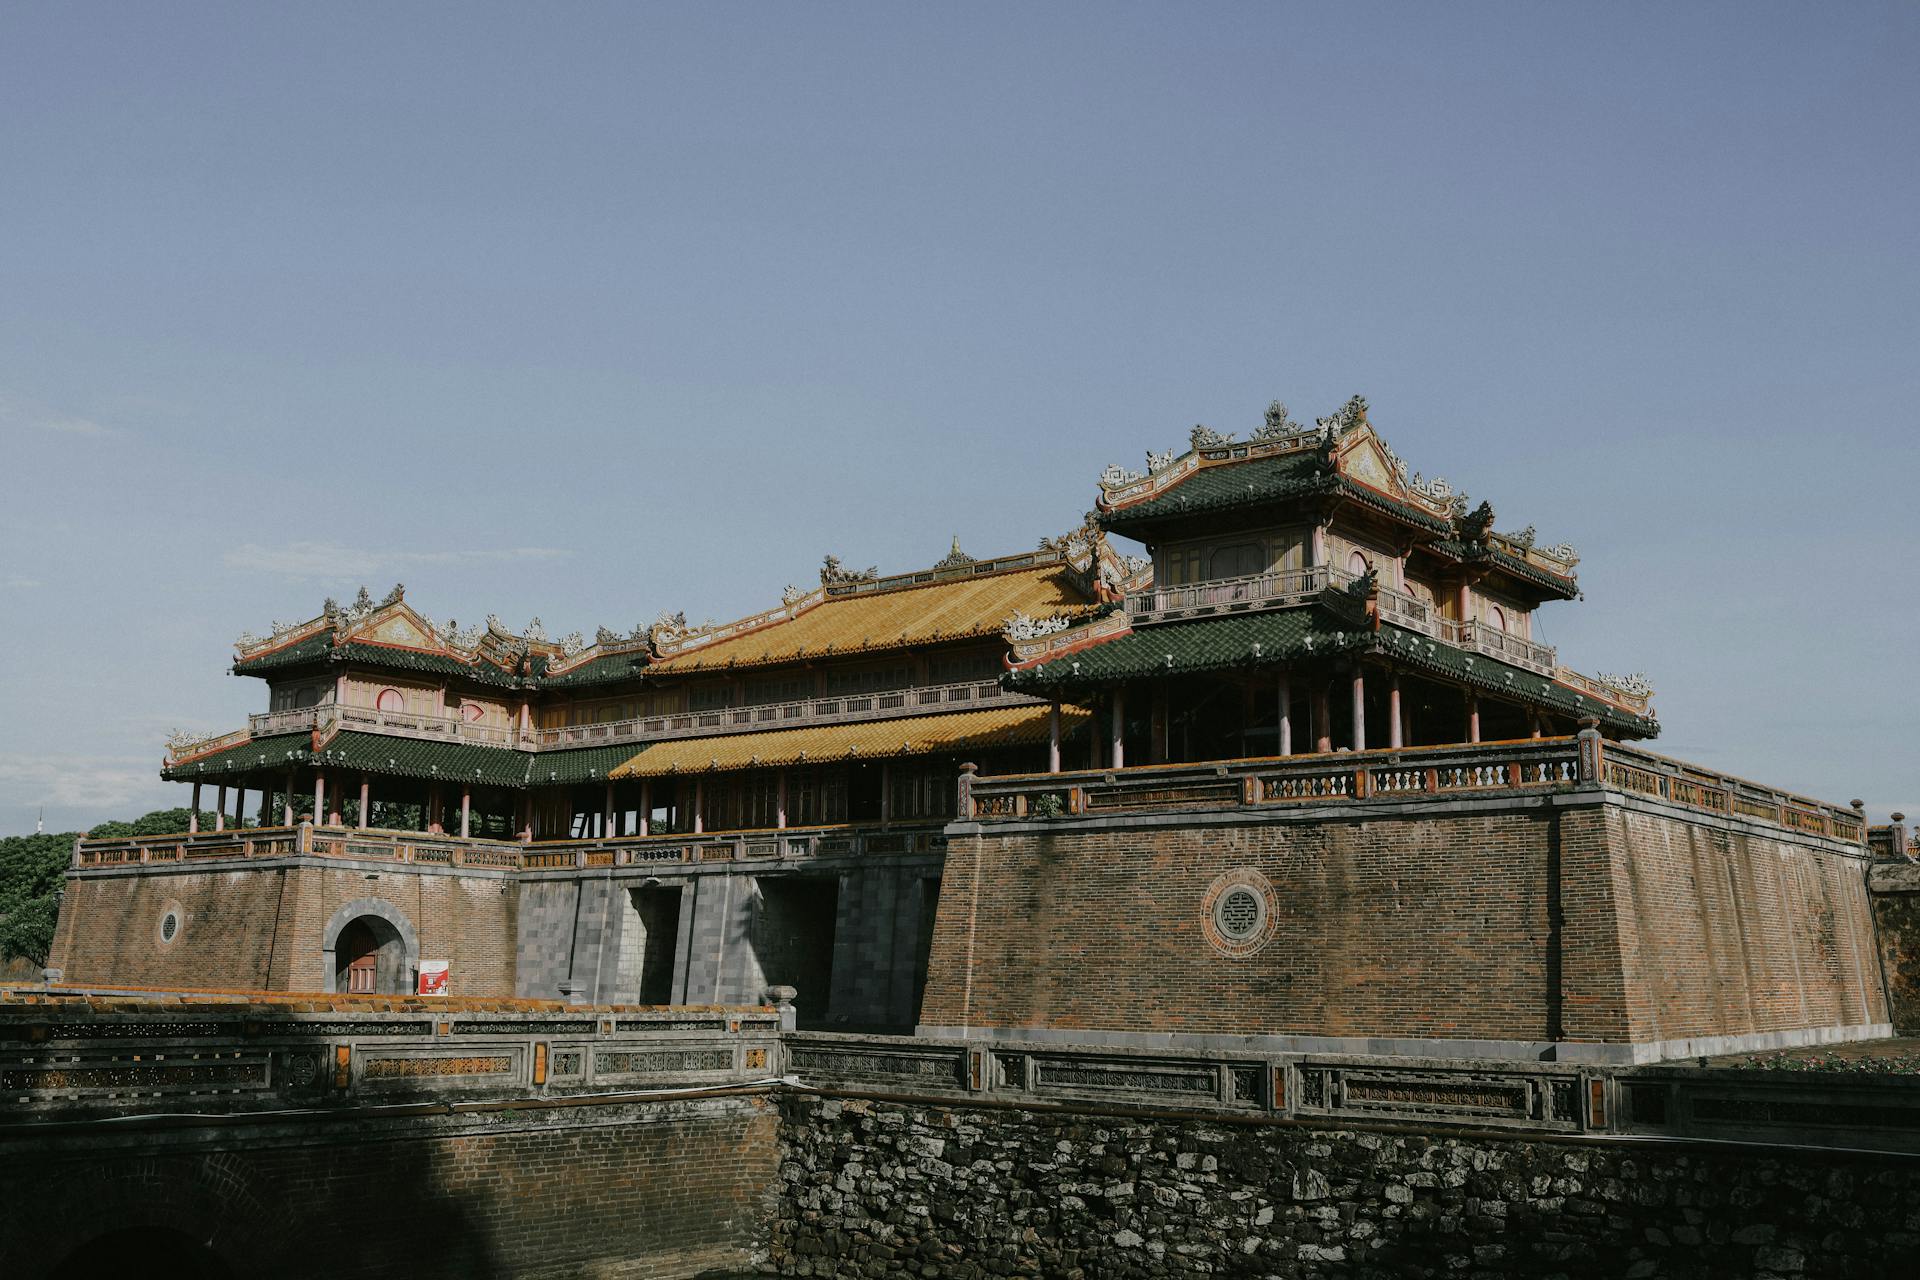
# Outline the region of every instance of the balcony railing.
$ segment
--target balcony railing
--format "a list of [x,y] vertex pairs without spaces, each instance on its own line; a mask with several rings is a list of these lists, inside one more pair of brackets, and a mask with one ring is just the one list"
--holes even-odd
[[1051,810],[1063,816],[1162,810],[1257,807],[1282,803],[1451,794],[1509,788],[1571,787],[1580,781],[1578,739],[1568,737],[1499,743],[1245,759],[1046,774],[962,778],[961,811],[981,820],[1026,818]]
[[249,716],[249,731],[256,737],[314,729],[327,730],[337,725],[340,729],[426,739],[452,741],[491,746],[516,747],[524,745],[524,737],[515,726],[464,720],[460,717],[390,711],[326,702],[302,708]]
[[1232,760],[1188,764],[989,777],[961,775],[960,813],[985,821],[1162,810],[1255,808],[1280,804],[1449,795],[1507,789],[1555,789],[1585,785],[1650,795],[1708,813],[1756,820],[1864,846],[1865,824],[1859,813],[1612,742],[1593,735],[1490,743]]
[[303,824],[291,827],[238,828],[227,831],[76,841],[73,865],[80,869],[152,864],[177,864],[301,856],[499,870],[552,870],[568,868],[743,861],[786,858],[929,853],[944,851],[945,839],[940,825],[864,826],[839,825],[527,843],[396,830]]
[[994,681],[974,681],[882,692],[853,694],[653,716],[597,724],[541,729],[533,737],[539,748],[550,749],[630,742],[641,742],[877,720],[964,708],[1037,704],[1042,699],[1008,691]]
[[[1356,580],[1353,573],[1327,566],[1314,567],[1147,590],[1127,596],[1125,614],[1133,625],[1297,607],[1312,604],[1327,587],[1344,587]],[[1379,615],[1386,622],[1557,680],[1614,705],[1644,714],[1649,697],[1623,690],[1559,666],[1555,649],[1474,621],[1461,622],[1444,617],[1432,603],[1384,587],[1378,591]],[[1065,649],[1082,637],[1075,631],[1049,637]],[[1017,654],[1023,662],[1041,654],[1022,651]]]
[[1178,586],[1157,587],[1127,596],[1124,608],[1137,625],[1179,619],[1264,610],[1310,604],[1330,585],[1344,585],[1353,580],[1351,574],[1324,565]]

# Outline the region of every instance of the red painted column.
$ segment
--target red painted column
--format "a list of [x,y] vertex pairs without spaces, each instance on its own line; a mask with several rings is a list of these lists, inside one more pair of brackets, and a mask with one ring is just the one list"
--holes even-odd
[[1467,696],[1468,730],[1468,742],[1478,744],[1481,740],[1480,715],[1477,695],[1469,692]]
[[227,787],[223,782],[217,789],[217,798],[215,816],[215,831],[220,832],[225,830],[225,814]]
[[367,775],[363,774],[360,787],[358,813],[358,826],[363,829],[370,827],[370,781]]
[[1312,697],[1312,707],[1314,722],[1315,750],[1319,753],[1328,753],[1332,752],[1331,729],[1330,696],[1327,685],[1317,682]]
[[1056,698],[1050,704],[1048,724],[1049,730],[1048,773],[1057,773],[1061,771],[1061,702]]
[[1111,705],[1111,752],[1110,767],[1117,769],[1124,767],[1124,690],[1117,686],[1113,693]]
[[1292,754],[1292,732],[1290,710],[1291,703],[1289,674],[1283,670],[1278,677],[1278,755],[1285,756]]
[[201,798],[202,784],[197,781],[192,784],[191,806],[189,824],[189,834],[195,834],[199,833],[199,815],[201,804]]

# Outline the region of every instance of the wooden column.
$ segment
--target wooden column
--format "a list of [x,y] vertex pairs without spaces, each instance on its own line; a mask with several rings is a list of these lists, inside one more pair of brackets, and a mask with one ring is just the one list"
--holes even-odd
[[1313,566],[1327,565],[1326,528],[1324,524],[1317,524],[1312,528],[1311,545],[1311,558]]
[[787,769],[783,767],[777,771],[776,792],[776,805],[775,812],[777,828],[785,828],[787,824]]
[[292,797],[294,781],[294,771],[288,770],[286,777],[285,788],[283,792],[283,825],[290,827],[294,824],[294,807],[292,801]]
[[264,827],[270,824],[272,793],[270,781],[263,781],[260,807],[257,819],[258,825]]
[[692,830],[694,834],[702,834],[704,830],[704,779],[698,777],[695,781]]
[[1164,764],[1170,760],[1170,712],[1168,687],[1169,682],[1163,679],[1154,681],[1150,720],[1149,763]]
[[471,797],[471,789],[470,785],[463,784],[461,798],[460,836],[464,839],[469,837],[470,831]]
[[883,760],[880,764],[880,822],[883,827],[889,825],[891,816],[890,762]]
[[1467,742],[1472,743],[1481,742],[1480,717],[1477,695],[1470,691],[1466,694],[1467,722]]
[[1361,671],[1356,668],[1351,680],[1352,694],[1352,746],[1355,751],[1362,751],[1366,750],[1365,694],[1364,677]]
[[440,789],[438,781],[429,784],[427,800],[423,817],[426,830],[430,833],[442,833],[442,826],[440,819]]
[[1316,752],[1324,754],[1332,752],[1330,694],[1328,686],[1322,680],[1316,680],[1312,696],[1313,728]]
[[222,783],[217,790],[217,799],[215,817],[215,831],[220,832],[225,830],[225,813],[227,790],[226,784]]
[[1124,768],[1124,689],[1117,686],[1113,692],[1110,711],[1111,729],[1111,744],[1110,767],[1115,769]]
[[1278,721],[1277,753],[1282,756],[1292,755],[1292,735],[1290,709],[1291,699],[1290,675],[1284,670],[1279,673],[1277,693]]
[[605,784],[603,807],[602,832],[603,838],[610,838],[616,834],[614,827],[614,784],[610,781]]
[[1048,722],[1049,732],[1048,773],[1061,772],[1061,701],[1056,698],[1050,704]]
[[1400,679],[1398,672],[1390,674],[1389,691],[1389,746],[1395,750],[1405,746]]
[[1528,718],[1530,729],[1530,738],[1539,739],[1544,737],[1539,712],[1529,709]]
[[243,778],[235,787],[232,821],[232,827],[239,828],[244,825],[244,802],[246,790]]
[[640,813],[637,833],[641,836],[647,836],[650,832],[650,821],[652,805],[651,798],[651,779],[642,779],[641,785]]
[[358,826],[363,829],[370,827],[370,780],[367,774],[363,774],[361,779],[358,810]]
[[199,830],[199,817],[201,801],[202,784],[197,781],[192,784],[191,793],[191,806],[189,824],[189,834],[197,834]]

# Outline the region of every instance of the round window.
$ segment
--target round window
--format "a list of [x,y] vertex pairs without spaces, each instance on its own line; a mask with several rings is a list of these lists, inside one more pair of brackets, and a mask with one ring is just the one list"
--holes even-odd
[[169,904],[163,913],[158,925],[157,934],[158,941],[162,944],[168,944],[175,940],[182,927],[182,911],[176,904]]
[[1275,931],[1275,898],[1273,886],[1263,874],[1251,867],[1226,872],[1214,881],[1205,898],[1202,916],[1203,933],[1216,951],[1233,958],[1250,956],[1265,946]]
[[1237,888],[1221,897],[1216,908],[1216,921],[1223,935],[1231,939],[1240,940],[1251,936],[1259,927],[1262,913],[1258,898],[1249,889]]

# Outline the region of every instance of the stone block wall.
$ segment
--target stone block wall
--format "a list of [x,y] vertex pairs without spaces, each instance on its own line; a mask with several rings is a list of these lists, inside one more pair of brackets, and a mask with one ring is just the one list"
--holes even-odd
[[[1660,1057],[1866,1033],[1886,1022],[1860,860],[1838,845],[1590,789],[1553,795],[1358,803],[1225,813],[1150,814],[953,827],[920,1026],[929,1033],[1223,1044],[1248,1036],[1272,1047],[1396,1053]],[[1219,947],[1208,906],[1234,882],[1269,886],[1270,936],[1251,952]]]
[[1783,1276],[1881,1277],[1908,1273],[1920,1230],[1920,1167],[1903,1158],[1696,1145],[1610,1145],[1482,1135],[1370,1131],[822,1098],[786,1096],[779,1210],[771,1231],[771,1261],[783,1275],[861,1277],[936,1275],[951,1280],[1014,1274],[1080,1278],[1196,1276],[1569,1278]]
[[1901,1035],[1920,1035],[1920,865],[1902,861],[1876,863],[1871,867],[1869,882],[1882,969],[1887,985],[1892,1024]]

